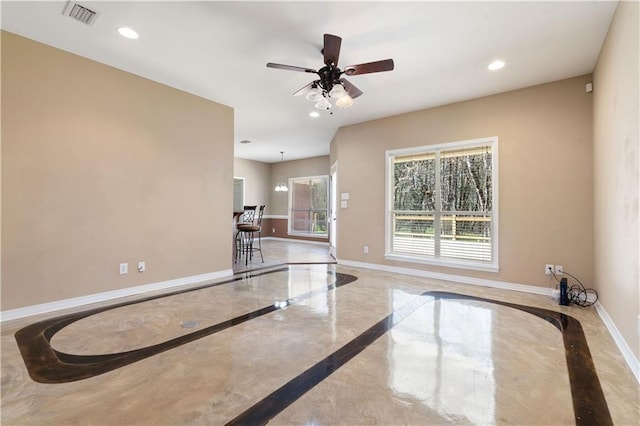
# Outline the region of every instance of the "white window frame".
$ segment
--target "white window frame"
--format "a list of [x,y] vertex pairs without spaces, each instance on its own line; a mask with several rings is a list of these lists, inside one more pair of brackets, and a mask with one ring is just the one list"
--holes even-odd
[[293,220],[292,213],[292,206],[294,191],[294,181],[318,179],[325,179],[327,187],[327,196],[326,217],[329,218],[329,199],[330,195],[329,190],[329,175],[318,175],[316,176],[309,176],[293,177],[288,179],[288,184],[289,188],[288,195],[288,235],[324,239],[328,238],[328,222],[326,226],[326,232],[321,234],[319,233],[312,233],[296,231],[292,229]]
[[[499,190],[498,185],[499,181],[498,170],[498,136],[482,138],[401,149],[386,150],[385,187],[385,259],[394,261],[418,263],[432,265],[455,268],[494,272],[499,272],[499,211],[498,198]],[[479,145],[489,145],[492,149],[492,210],[491,214],[492,234],[492,259],[491,263],[466,260],[443,259],[432,257],[393,253],[392,247],[393,201],[393,180],[394,176],[392,172],[393,159],[398,156],[472,147]]]

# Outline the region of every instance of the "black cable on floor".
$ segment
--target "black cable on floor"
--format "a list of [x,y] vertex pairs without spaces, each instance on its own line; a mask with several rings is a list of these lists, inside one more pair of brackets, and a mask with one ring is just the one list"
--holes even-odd
[[[568,290],[568,294],[570,301],[580,306],[585,307],[592,306],[597,302],[598,298],[598,292],[594,289],[589,288],[585,288],[578,278],[565,271],[564,273],[574,279],[578,283],[571,286]],[[593,294],[594,296],[593,300],[589,301],[589,294]]]
[[[577,283],[567,287],[567,294],[570,302],[582,307],[588,307],[593,305],[597,302],[598,298],[598,292],[594,289],[589,288],[585,288],[579,279],[566,271],[562,273],[574,279]],[[558,283],[555,288],[558,289],[560,281],[552,270],[551,273]],[[594,295],[593,300],[589,301],[589,294]]]

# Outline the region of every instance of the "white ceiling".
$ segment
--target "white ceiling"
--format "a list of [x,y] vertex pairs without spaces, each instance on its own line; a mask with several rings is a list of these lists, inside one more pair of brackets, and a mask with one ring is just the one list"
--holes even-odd
[[[330,141],[341,126],[422,109],[585,74],[592,71],[617,4],[613,2],[574,1],[570,2],[290,2],[145,1],[79,2],[101,14],[92,27],[62,15],[66,2],[1,1],[1,24],[3,29],[235,108],[235,156],[269,163],[279,161],[284,150],[286,160],[329,154]],[[364,92],[349,109],[333,108],[333,115],[324,112],[315,120],[307,115],[315,108],[303,96],[295,97],[290,95],[314,79],[315,75],[267,68],[265,63],[273,62],[317,69],[323,66],[321,50],[324,32],[343,37],[339,66],[394,58],[395,71],[348,77],[349,81]],[[115,29],[127,25],[141,34],[138,40],[124,39]],[[497,57],[508,63],[503,70],[490,72],[486,65]],[[240,140],[251,140],[250,144],[239,144]]]

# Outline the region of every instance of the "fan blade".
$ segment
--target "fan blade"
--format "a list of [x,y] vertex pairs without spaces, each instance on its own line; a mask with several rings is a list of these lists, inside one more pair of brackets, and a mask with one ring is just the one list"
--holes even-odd
[[303,72],[317,74],[316,70],[311,69],[302,67],[272,63],[267,63],[266,66],[270,68],[287,70]]
[[394,69],[394,63],[392,59],[387,59],[378,61],[354,65],[350,65],[345,67],[343,72],[349,76],[370,73],[381,72],[386,71],[390,71]]
[[340,80],[345,90],[349,95],[353,100],[363,94],[363,92],[355,86],[342,77]]
[[306,94],[313,86],[313,85],[317,83],[317,81],[313,81],[305,86],[294,93],[293,92],[293,96],[300,96]]
[[324,47],[322,51],[324,56],[324,61],[325,65],[330,66],[337,66],[340,50],[342,38],[331,34],[324,34]]

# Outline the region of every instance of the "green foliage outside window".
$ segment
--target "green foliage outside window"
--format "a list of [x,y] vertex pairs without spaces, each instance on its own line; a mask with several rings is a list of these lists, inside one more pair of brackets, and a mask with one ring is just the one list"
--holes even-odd
[[290,226],[292,232],[318,235],[327,235],[328,201],[328,177],[324,176],[322,177],[306,178],[299,178],[292,180],[292,191],[290,217]]

